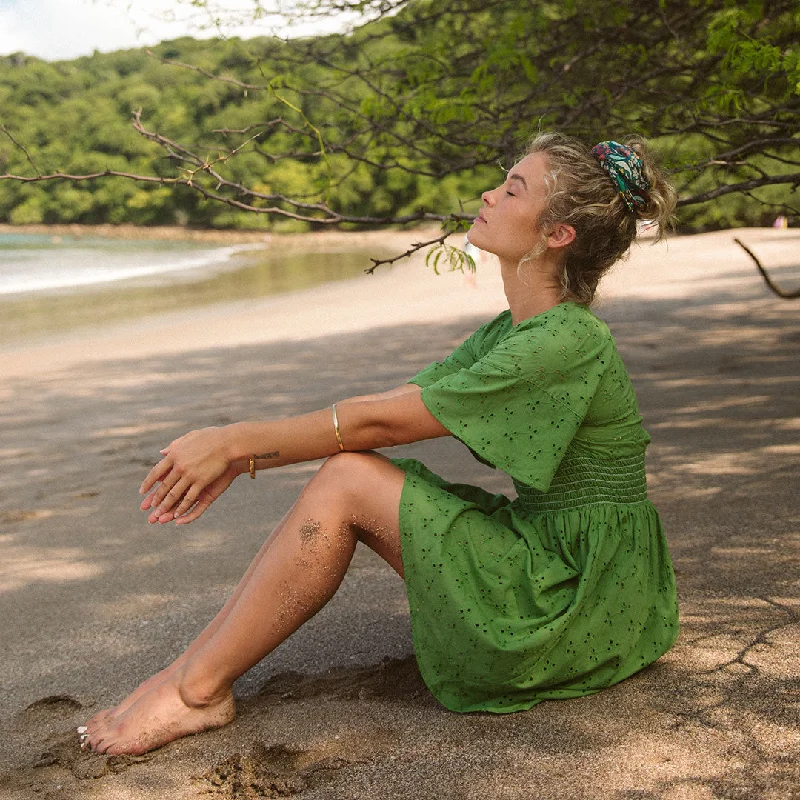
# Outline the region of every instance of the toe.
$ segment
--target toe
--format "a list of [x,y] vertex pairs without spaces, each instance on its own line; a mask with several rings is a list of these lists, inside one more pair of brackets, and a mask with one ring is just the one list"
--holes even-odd
[[85,727],[95,726],[109,719],[113,718],[114,714],[115,708],[107,708],[100,711],[88,720]]
[[109,746],[104,739],[99,739],[95,741],[89,741],[89,749],[92,753],[99,754],[105,754]]
[[88,730],[82,736],[82,749],[97,753],[101,752],[102,743],[105,737],[105,731],[98,726],[88,726]]

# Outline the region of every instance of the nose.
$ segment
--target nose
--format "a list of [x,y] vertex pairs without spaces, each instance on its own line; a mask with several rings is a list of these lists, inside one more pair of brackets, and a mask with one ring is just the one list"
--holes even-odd
[[492,205],[493,194],[493,190],[488,190],[481,193],[481,198],[482,202],[488,206]]

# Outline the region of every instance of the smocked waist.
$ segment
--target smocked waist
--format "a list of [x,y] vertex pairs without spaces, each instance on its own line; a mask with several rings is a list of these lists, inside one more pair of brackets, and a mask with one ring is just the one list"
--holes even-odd
[[574,509],[582,506],[599,503],[614,503],[627,504],[645,501],[647,496],[644,453],[615,459],[600,459],[568,450],[547,491],[543,492],[514,480],[518,498],[514,504],[527,513]]

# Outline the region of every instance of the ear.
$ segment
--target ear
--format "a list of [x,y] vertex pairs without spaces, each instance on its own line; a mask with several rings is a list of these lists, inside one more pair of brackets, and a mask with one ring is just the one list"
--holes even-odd
[[549,233],[547,237],[547,243],[549,248],[562,248],[572,243],[576,237],[575,229],[570,225],[563,223],[557,223]]

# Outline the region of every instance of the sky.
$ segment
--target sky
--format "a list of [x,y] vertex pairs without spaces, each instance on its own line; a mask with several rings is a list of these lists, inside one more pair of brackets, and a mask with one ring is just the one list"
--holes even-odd
[[[20,51],[48,60],[64,60],[90,54],[94,51],[108,52],[121,49],[149,46],[161,41],[187,35],[202,37],[218,34],[218,29],[202,30],[197,27],[198,18],[189,5],[170,0],[0,0],[0,56]],[[227,24],[223,30],[225,35],[237,35],[245,38],[277,32],[285,33],[276,19],[270,22],[243,25]],[[252,9],[251,0],[223,0],[222,5],[230,9]],[[340,21],[328,21],[324,31],[344,27]],[[322,32],[323,27],[298,29],[298,33]]]

